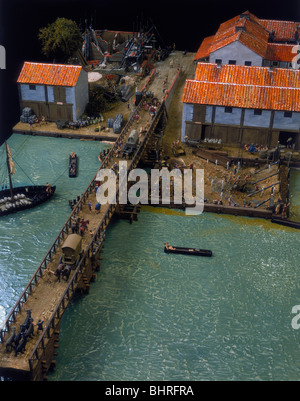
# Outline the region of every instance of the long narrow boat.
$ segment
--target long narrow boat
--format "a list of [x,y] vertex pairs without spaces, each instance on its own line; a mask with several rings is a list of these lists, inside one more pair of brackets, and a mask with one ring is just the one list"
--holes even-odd
[[300,229],[300,222],[293,221],[286,219],[273,218],[272,217],[271,222],[274,223],[285,226],[297,229]]
[[164,252],[168,253],[181,254],[189,255],[202,256],[211,257],[212,255],[212,251],[210,250],[199,249],[191,248],[180,247],[166,246],[165,244],[164,248]]
[[71,153],[69,157],[69,177],[76,177],[77,175],[77,163],[78,159],[76,154],[75,153]]
[[0,217],[13,213],[27,209],[35,207],[45,202],[51,198],[54,194],[57,186],[52,186],[47,183],[47,185],[30,185],[26,186],[14,187],[12,183],[11,175],[14,174],[14,163],[12,160],[11,152],[9,146],[5,141],[7,160],[7,164],[9,180],[9,189],[0,190]]

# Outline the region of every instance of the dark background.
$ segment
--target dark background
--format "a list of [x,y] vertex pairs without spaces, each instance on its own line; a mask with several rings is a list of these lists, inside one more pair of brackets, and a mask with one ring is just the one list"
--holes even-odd
[[95,0],[0,0],[0,44],[6,48],[6,70],[0,70],[0,144],[11,135],[12,128],[19,120],[20,114],[18,92],[16,82],[24,61],[41,61],[52,62],[44,57],[41,52],[41,45],[37,37],[39,29],[55,21],[56,17],[66,17],[84,25],[87,18],[89,24],[92,17],[94,29],[104,29],[132,31],[137,18],[145,23],[151,18],[167,46],[176,43],[176,49],[196,52],[204,37],[214,34],[221,23],[247,10],[251,12],[259,18],[300,21],[300,0],[273,1],[267,0],[197,0],[182,0],[178,1],[160,0],[145,1]]

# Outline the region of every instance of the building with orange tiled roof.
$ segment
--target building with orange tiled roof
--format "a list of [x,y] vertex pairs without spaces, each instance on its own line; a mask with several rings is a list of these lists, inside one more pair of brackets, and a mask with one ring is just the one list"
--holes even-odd
[[71,121],[76,121],[84,112],[89,99],[88,88],[88,74],[81,66],[43,63],[25,62],[19,75],[18,80],[21,109],[28,107],[32,109],[34,114],[39,118],[45,117],[48,120],[55,121],[61,119]]
[[210,63],[198,63],[195,75],[195,79],[186,81],[182,99],[183,105],[182,128],[182,141],[186,136],[192,139],[204,140],[209,138],[218,139],[223,143],[240,145],[244,143],[255,143],[272,147],[277,145],[278,141],[285,146],[288,138],[293,137],[293,144],[296,149],[300,148],[299,132],[300,128],[300,70],[263,67],[247,66]]
[[287,21],[262,20],[247,11],[221,24],[215,35],[208,37],[204,39],[195,56],[195,61],[242,65],[265,66],[273,66],[283,68],[288,68],[295,67],[294,59],[297,59],[297,49],[295,48],[298,44],[300,29],[300,23]]

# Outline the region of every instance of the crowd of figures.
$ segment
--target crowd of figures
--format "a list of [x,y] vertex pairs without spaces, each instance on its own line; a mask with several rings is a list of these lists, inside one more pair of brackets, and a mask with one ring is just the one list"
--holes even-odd
[[[16,326],[12,326],[12,332],[6,341],[6,352],[10,352],[15,351],[15,357],[17,357],[19,353],[23,353],[26,349],[26,345],[29,340],[32,339],[35,334],[37,334],[43,330],[43,322],[40,318],[37,323],[33,323],[34,320],[31,315],[31,309],[26,310],[26,317],[24,323],[20,325],[19,331],[16,334]],[[35,325],[37,328],[36,333],[34,333]]]

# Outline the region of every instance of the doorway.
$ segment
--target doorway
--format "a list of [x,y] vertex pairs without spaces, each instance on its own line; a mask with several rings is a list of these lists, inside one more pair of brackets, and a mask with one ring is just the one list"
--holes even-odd
[[299,134],[296,132],[280,131],[279,138],[279,142],[280,144],[290,148],[298,148],[298,138]]

